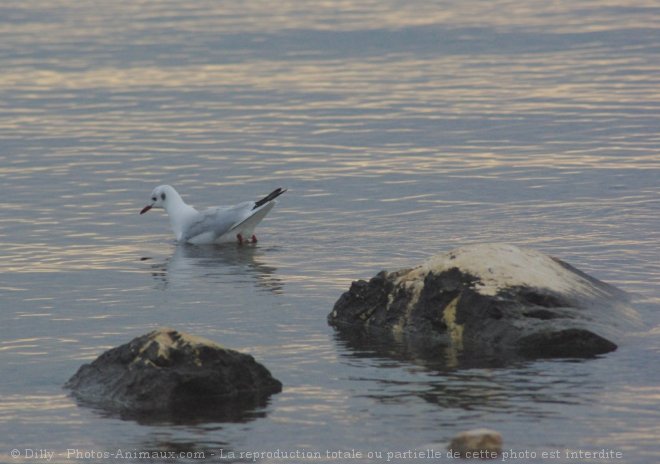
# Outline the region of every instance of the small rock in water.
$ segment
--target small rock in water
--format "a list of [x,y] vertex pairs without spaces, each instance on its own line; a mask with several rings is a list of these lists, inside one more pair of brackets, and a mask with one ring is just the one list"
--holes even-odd
[[235,415],[237,407],[254,407],[271,394],[280,392],[283,386],[264,366],[255,361],[252,356],[224,348],[209,340],[166,328],[161,328],[103,353],[92,363],[83,365],[65,385],[82,404],[109,410],[131,418],[148,416],[153,417],[164,416],[171,418],[188,415],[199,417],[214,411],[221,415]]
[[454,437],[447,448],[453,453],[458,453],[462,458],[471,459],[477,458],[482,459],[495,459],[501,454],[503,442],[501,434],[493,430],[482,428],[461,432]]

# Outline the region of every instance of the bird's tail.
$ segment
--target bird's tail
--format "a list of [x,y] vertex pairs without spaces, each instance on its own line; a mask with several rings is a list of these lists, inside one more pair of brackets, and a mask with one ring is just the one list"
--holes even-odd
[[287,191],[287,189],[277,188],[277,189],[273,191],[265,197],[255,202],[255,207],[254,205],[253,210],[256,209],[273,200],[279,196]]

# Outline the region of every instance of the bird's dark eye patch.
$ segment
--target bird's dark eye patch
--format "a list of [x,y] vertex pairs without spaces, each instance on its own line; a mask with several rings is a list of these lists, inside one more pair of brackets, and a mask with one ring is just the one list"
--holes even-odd
[[157,197],[153,196],[155,197],[152,197],[152,201],[155,201],[153,202],[157,201]]
[[166,195],[165,193],[161,193],[161,200],[165,201],[164,200],[166,199]]

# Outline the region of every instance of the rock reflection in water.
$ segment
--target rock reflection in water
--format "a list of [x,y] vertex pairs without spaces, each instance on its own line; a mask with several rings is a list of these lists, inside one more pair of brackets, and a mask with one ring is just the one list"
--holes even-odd
[[426,378],[422,380],[415,376],[409,380],[404,379],[394,380],[387,375],[351,379],[367,382],[377,382],[382,388],[377,390],[371,389],[368,397],[385,404],[404,403],[415,397],[442,409],[456,409],[471,413],[506,412],[513,409],[520,411],[520,404],[528,405],[524,414],[539,418],[557,415],[557,405],[570,405],[579,404],[581,400],[579,392],[585,389],[583,375],[559,376],[546,372],[547,363],[561,363],[564,371],[575,371],[569,366],[576,365],[578,373],[580,365],[598,360],[573,359],[569,360],[536,361],[498,357],[495,353],[458,352],[450,346],[415,339],[397,338],[384,331],[367,332],[353,328],[343,328],[335,331],[335,340],[341,348],[342,357],[378,363],[380,368],[399,368],[406,365],[411,369],[422,373]]
[[80,406],[87,407],[102,417],[133,421],[141,425],[190,425],[210,423],[246,423],[257,419],[266,417],[266,409],[270,400],[266,397],[255,395],[244,395],[236,398],[232,398],[224,402],[219,402],[204,404],[192,404],[180,405],[169,410],[144,412],[123,410],[119,412],[111,411],[76,399],[76,403]]
[[447,372],[459,369],[480,368],[503,367],[522,361],[519,359],[513,360],[509,357],[505,359],[493,352],[459,350],[450,344],[444,344],[438,341],[402,335],[396,337],[385,330],[376,329],[366,330],[354,327],[342,326],[335,331],[335,337],[338,343],[342,345],[352,353],[344,356],[385,358],[417,365],[433,371],[442,372]]

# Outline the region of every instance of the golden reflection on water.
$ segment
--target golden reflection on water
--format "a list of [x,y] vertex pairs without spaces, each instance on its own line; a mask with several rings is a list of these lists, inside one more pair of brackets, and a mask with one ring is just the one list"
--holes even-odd
[[[238,33],[249,30],[271,33],[289,29],[307,29],[336,31],[365,30],[382,28],[393,29],[439,24],[449,24],[458,27],[477,27],[487,25],[497,27],[513,27],[527,30],[560,32],[580,30],[589,31],[603,31],[624,26],[655,27],[654,17],[623,8],[619,0],[584,0],[578,3],[565,0],[550,2],[520,2],[513,0],[503,0],[496,2],[467,2],[453,3],[450,8],[446,4],[417,0],[404,2],[367,0],[344,0],[308,3],[290,0],[274,3],[263,0],[244,2],[236,0],[220,2],[197,2],[187,5],[185,17],[176,8],[179,2],[165,1],[154,2],[142,0],[136,1],[96,2],[82,3],[66,0],[44,4],[36,0],[19,2],[26,10],[39,9],[52,16],[65,15],[73,8],[85,21],[84,27],[75,27],[73,18],[68,19],[68,27],[42,22],[24,24],[4,23],[0,32],[30,35],[31,41],[48,43],[48,37],[56,36],[70,40],[82,38],[102,40],[118,29],[125,33],[139,33],[149,26],[149,21],[157,20],[159,26],[166,30],[179,32],[177,38],[193,32],[219,28],[229,33]],[[658,5],[652,0],[637,0],[626,5],[650,9]],[[588,11],[590,15],[587,22],[580,11]],[[610,14],[612,9],[619,11],[617,15]]]
[[[177,108],[164,103],[156,113],[104,102],[93,119],[86,114],[63,116],[57,107],[26,111],[19,117],[0,117],[0,127],[25,137],[112,137],[119,141],[124,133],[130,141],[135,138],[135,130],[138,125],[148,140],[157,135],[160,143],[185,138],[188,152],[197,151],[208,157],[208,150],[217,145],[211,134],[216,130],[245,137],[278,127],[307,127],[311,135],[374,133],[373,125],[388,124],[380,129],[383,133],[406,135],[410,140],[425,134],[407,122],[422,118],[427,122],[485,118],[495,125],[540,115],[570,117],[572,113],[580,124],[589,123],[593,118],[625,120],[636,116],[625,108],[633,104],[636,110],[652,110],[660,101],[660,92],[656,86],[623,85],[621,81],[599,82],[598,75],[613,75],[622,66],[639,73],[641,81],[653,70],[652,65],[634,63],[635,58],[594,58],[583,51],[563,51],[555,56],[548,53],[542,62],[535,55],[514,57],[506,66],[481,66],[489,57],[441,56],[423,60],[400,57],[384,60],[353,59],[307,62],[252,61],[240,64],[186,66],[174,68],[135,67],[127,69],[110,68],[75,71],[8,70],[0,78],[0,87],[17,91],[32,89],[47,91],[70,88],[117,92],[193,88],[215,93],[222,89],[240,88],[242,92],[276,92],[285,90],[301,98],[291,98],[286,106],[277,101],[224,102],[220,99],[207,100],[197,109],[198,102],[188,102],[180,119],[171,117]],[[416,147],[410,143],[381,147],[378,157],[353,157],[342,163],[341,155],[333,156],[329,163],[338,165],[332,175],[378,163],[386,172],[437,169],[448,161],[457,167],[540,166],[573,166],[645,169],[657,162],[655,152],[642,150],[626,159],[607,156],[612,146],[567,148],[559,145],[556,153],[543,153],[541,146],[529,146],[527,152],[506,154],[500,145],[498,152],[483,151],[489,140],[485,138],[465,142],[455,147]],[[109,175],[121,161],[96,158],[67,160],[66,166],[2,165],[0,176],[35,174],[93,165],[101,175],[105,166]],[[271,145],[282,153],[275,162],[286,165],[309,161],[309,155],[303,156],[297,150],[287,153],[287,143],[280,140]],[[239,115],[211,120],[213,113],[242,108],[255,114],[246,118]],[[315,160],[292,174],[318,175],[320,160]],[[338,145],[336,149],[356,153],[368,151],[370,147]],[[160,167],[164,170],[194,168],[194,164]],[[578,74],[586,61],[598,69],[585,70],[585,77]],[[332,145],[321,143],[311,149],[332,150]],[[332,114],[345,109],[355,113]],[[292,148],[306,148],[297,142]],[[425,76],[422,82],[417,82],[417,76]],[[397,76],[396,82],[386,76]],[[171,140],[163,131],[173,134]]]
[[[8,258],[0,262],[0,272],[23,273],[35,273],[66,272],[92,270],[116,269],[118,264],[125,264],[127,260],[130,261],[142,251],[137,245],[115,246],[62,246],[33,243],[3,243],[4,252]],[[68,238],[79,238],[80,234],[70,233]],[[130,268],[124,270],[130,273]]]
[[[3,396],[0,400],[0,414],[3,418],[3,421],[12,420],[31,420],[36,422],[43,419],[39,417],[35,417],[29,418],[22,416],[21,412],[26,413],[36,413],[40,412],[46,414],[54,410],[74,409],[77,405],[65,394],[59,395],[17,395]],[[5,414],[13,414],[10,418]]]

